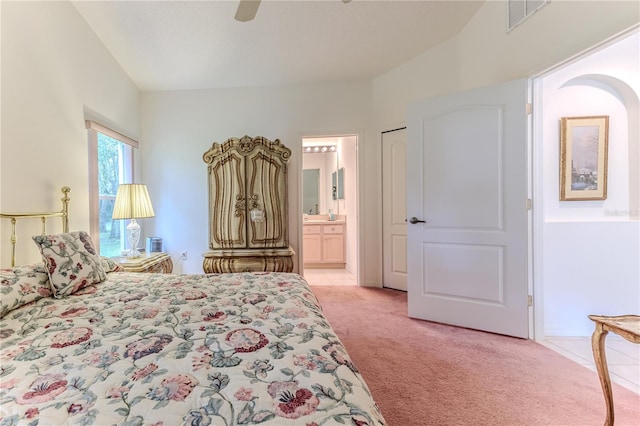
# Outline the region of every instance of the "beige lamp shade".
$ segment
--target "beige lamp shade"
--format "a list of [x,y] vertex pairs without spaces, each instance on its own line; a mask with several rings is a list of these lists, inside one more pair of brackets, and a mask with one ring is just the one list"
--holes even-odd
[[126,219],[147,218],[154,217],[155,215],[146,185],[142,184],[120,184],[118,189],[112,216],[112,219]]

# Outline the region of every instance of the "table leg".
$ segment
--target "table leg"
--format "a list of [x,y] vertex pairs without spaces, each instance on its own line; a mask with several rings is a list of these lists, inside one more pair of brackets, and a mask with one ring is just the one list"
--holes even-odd
[[606,404],[607,415],[604,426],[613,426],[614,422],[614,413],[613,398],[610,378],[605,353],[605,339],[609,331],[604,330],[602,324],[596,322],[596,327],[592,337],[592,348],[595,362]]

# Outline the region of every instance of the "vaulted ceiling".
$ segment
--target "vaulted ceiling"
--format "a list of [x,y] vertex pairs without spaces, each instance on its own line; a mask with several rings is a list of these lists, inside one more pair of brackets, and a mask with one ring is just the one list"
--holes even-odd
[[340,0],[262,0],[256,18],[247,22],[236,21],[234,17],[238,4],[237,0],[217,0],[213,1],[73,1],[75,7],[138,87],[144,91],[189,90],[212,88],[304,84],[365,80],[378,76],[406,62],[458,33],[482,5],[485,0],[411,0],[353,0],[345,4]]

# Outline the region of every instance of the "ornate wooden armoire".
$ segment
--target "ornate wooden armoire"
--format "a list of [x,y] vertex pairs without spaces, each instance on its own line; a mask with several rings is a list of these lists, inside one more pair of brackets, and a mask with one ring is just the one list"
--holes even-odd
[[216,143],[202,156],[208,168],[209,212],[209,250],[204,253],[203,269],[205,273],[218,273],[252,271],[292,272],[294,250],[289,246],[288,223],[288,196],[287,169],[291,151],[277,140],[272,141],[260,136],[254,137],[245,136],[241,138],[231,138],[221,144]]

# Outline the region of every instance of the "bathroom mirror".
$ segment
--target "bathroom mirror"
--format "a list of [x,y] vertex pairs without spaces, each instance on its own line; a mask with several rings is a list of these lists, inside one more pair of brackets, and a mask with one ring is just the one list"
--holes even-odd
[[303,213],[315,215],[320,214],[319,193],[319,187],[320,169],[303,169]]
[[337,170],[337,172],[332,172],[332,200],[340,200],[344,199],[344,168],[342,167]]
[[[330,209],[334,214],[339,214],[338,195],[338,158],[337,147],[334,145],[303,144],[303,214],[328,214]],[[336,188],[336,194],[334,199],[333,192],[334,185]],[[340,190],[342,196],[344,196],[344,191]],[[335,186],[332,180],[336,181]]]

